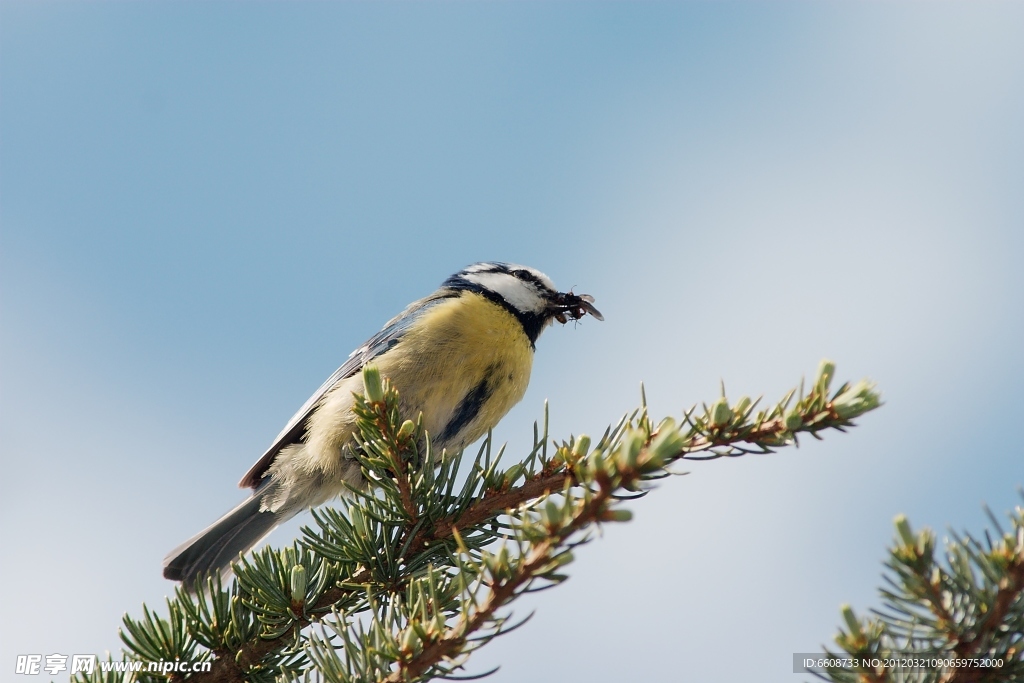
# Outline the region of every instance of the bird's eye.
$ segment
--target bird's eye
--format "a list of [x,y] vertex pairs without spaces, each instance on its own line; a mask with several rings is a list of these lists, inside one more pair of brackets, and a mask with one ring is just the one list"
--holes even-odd
[[529,279],[530,274],[528,270],[522,269],[515,269],[512,273],[517,279],[525,280]]

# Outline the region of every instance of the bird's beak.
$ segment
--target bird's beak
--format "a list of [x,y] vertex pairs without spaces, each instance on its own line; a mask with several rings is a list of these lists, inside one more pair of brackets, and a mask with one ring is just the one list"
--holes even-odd
[[551,310],[552,316],[561,323],[566,323],[569,319],[578,320],[589,314],[599,321],[604,321],[603,314],[593,305],[594,297],[585,294],[579,295],[570,292],[558,294],[552,303]]

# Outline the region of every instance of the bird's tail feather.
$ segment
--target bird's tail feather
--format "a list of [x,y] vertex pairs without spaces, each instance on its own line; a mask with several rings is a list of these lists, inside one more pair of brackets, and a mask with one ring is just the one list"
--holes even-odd
[[255,492],[252,496],[227,513],[209,527],[171,551],[164,559],[163,574],[165,578],[182,582],[186,586],[194,586],[196,580],[219,571],[223,576],[232,562],[238,559],[240,553],[245,553],[257,544],[277,526],[291,516],[260,509],[262,496]]

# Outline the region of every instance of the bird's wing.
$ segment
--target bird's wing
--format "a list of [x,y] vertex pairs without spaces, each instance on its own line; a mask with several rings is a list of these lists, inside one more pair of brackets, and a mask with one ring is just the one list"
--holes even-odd
[[239,487],[256,488],[278,453],[286,446],[300,442],[305,434],[307,420],[323,397],[338,383],[354,375],[361,370],[366,363],[398,344],[410,326],[428,309],[445,299],[458,296],[459,292],[442,292],[413,303],[400,314],[387,323],[383,328],[352,353],[342,366],[337,369],[302,406],[292,417],[267,450],[239,482]]

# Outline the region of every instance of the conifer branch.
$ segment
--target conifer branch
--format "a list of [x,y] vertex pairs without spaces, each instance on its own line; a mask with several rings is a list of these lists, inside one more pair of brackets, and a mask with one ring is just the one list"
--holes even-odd
[[[649,438],[636,456],[614,465],[610,470],[596,472],[594,480],[598,487],[569,517],[560,519],[556,512],[547,515],[547,538],[533,546],[528,555],[515,569],[510,577],[494,576],[487,584],[489,595],[483,604],[475,609],[470,616],[464,613],[458,624],[409,661],[400,663],[398,668],[384,679],[381,683],[402,683],[421,679],[425,673],[445,659],[453,659],[461,653],[471,635],[494,623],[497,611],[515,598],[522,589],[550,572],[555,552],[573,536],[590,525],[606,521],[626,521],[630,516],[609,514],[615,491],[622,487],[629,488],[640,483],[646,475],[664,467],[664,454],[651,451]],[[565,489],[572,485],[567,482]]]
[[[1012,530],[1004,533],[996,521],[997,541],[986,532],[985,544],[966,534],[946,542],[944,563],[936,558],[935,534],[927,528],[915,534],[902,514],[895,519],[897,535],[887,563],[886,587],[881,591],[884,607],[869,619],[858,619],[849,606],[843,606],[844,627],[835,638],[842,654],[837,655],[826,649],[827,658],[847,656],[859,666],[811,671],[819,678],[840,683],[905,681],[909,683],[1000,683],[1021,680],[1024,675],[1024,510],[1019,506],[1011,517]],[[914,666],[899,666],[913,660]]]
[[[557,444],[549,455],[546,422],[526,460],[500,470],[501,451],[492,457],[490,438],[485,441],[469,475],[456,484],[462,453],[435,459],[420,425],[401,418],[397,391],[372,368],[364,370],[365,396],[355,397],[359,433],[352,451],[372,485],[339,501],[340,511],[325,507],[313,513],[316,528],[305,528],[303,538],[284,550],[264,549],[234,565],[236,580],[225,589],[214,577],[193,594],[181,589],[169,603],[167,619],[145,610],[142,620],[125,617],[126,656],[147,661],[207,658],[212,670],[187,676],[190,682],[240,683],[299,678],[314,669],[327,681],[413,681],[454,674],[473,650],[511,628],[502,610],[523,593],[560,582],[559,568],[572,560],[571,548],[588,540],[595,524],[629,520],[630,512],[620,508],[624,493],[646,494],[652,481],[669,475],[671,462],[766,453],[797,442],[798,435],[850,427],[853,419],[881,404],[872,384],[861,382],[830,391],[834,364],[823,362],[809,392],[795,389],[773,406],[755,413],[758,402],[745,397],[731,404],[724,394],[710,406],[687,410],[680,423],[669,417],[654,425],[643,406],[609,429],[593,448],[585,434]],[[174,675],[141,680],[175,680]],[[100,680],[80,675],[79,682]]]

